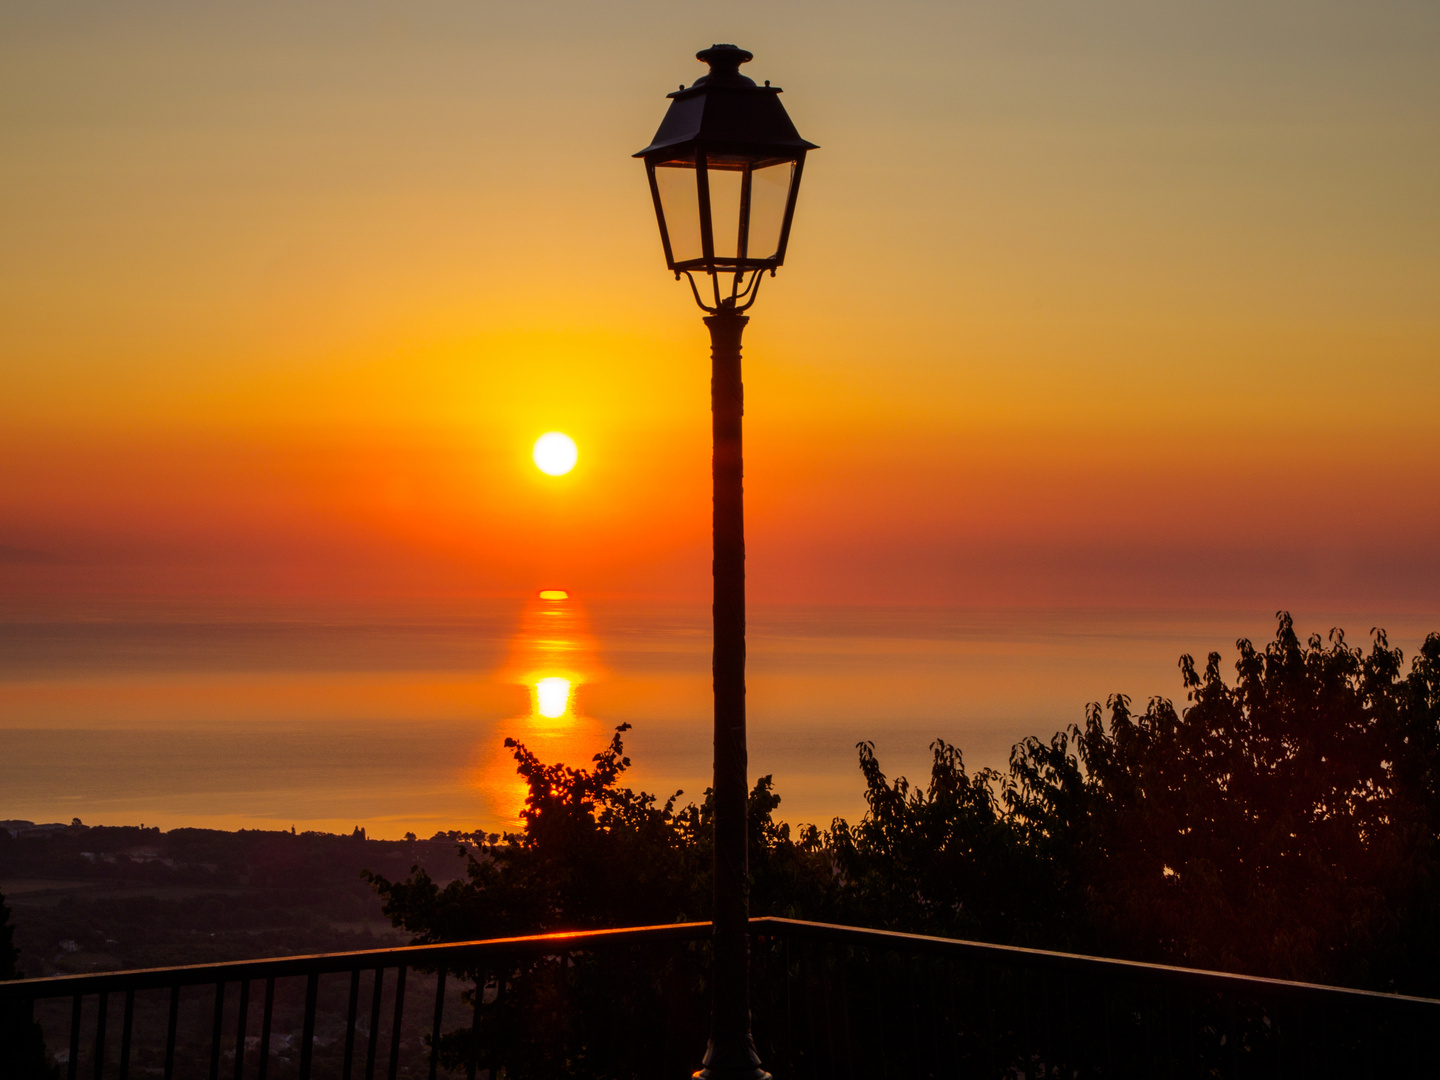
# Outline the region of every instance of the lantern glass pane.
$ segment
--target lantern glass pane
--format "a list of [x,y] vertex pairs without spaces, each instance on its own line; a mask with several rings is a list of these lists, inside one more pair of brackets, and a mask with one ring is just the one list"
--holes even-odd
[[677,263],[699,258],[703,255],[701,240],[699,208],[695,166],[693,162],[671,161],[656,164],[654,174],[673,260]]
[[795,163],[788,161],[756,169],[752,172],[747,256],[751,259],[771,259],[778,253],[787,202],[795,168]]
[[725,162],[712,159],[707,168],[709,188],[714,255],[717,260],[735,260],[738,256],[742,184],[745,166],[742,162]]

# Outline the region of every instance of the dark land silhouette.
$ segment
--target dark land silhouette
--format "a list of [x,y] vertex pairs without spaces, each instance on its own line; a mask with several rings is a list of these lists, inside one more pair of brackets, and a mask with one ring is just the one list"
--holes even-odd
[[382,916],[372,890],[360,876],[365,869],[404,873],[421,864],[442,878],[459,869],[457,846],[473,839],[456,831],[427,840],[372,840],[360,830],[348,835],[282,831],[138,828],[73,825],[20,831],[29,823],[14,822],[18,837],[0,827],[0,888],[9,888],[19,966],[31,977],[102,970],[238,960],[277,955],[378,947],[403,941]]

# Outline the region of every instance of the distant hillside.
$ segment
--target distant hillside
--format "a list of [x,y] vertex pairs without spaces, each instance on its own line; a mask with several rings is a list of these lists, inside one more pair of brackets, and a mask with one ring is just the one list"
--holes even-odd
[[464,871],[458,848],[474,838],[457,832],[423,840],[380,841],[367,839],[362,828],[349,835],[279,831],[89,827],[76,820],[69,825],[0,821],[0,891],[10,904],[22,971],[31,976],[378,947],[408,940],[381,915],[380,901],[360,875],[363,869],[403,878],[416,864],[447,881]]

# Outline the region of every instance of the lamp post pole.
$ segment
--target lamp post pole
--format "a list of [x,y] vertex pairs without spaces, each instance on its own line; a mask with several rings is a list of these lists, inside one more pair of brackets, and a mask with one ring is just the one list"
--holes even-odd
[[749,998],[748,757],[746,739],[745,664],[745,561],[743,495],[741,339],[748,317],[731,308],[723,308],[705,318],[712,344],[713,612],[714,774],[713,783],[713,1004],[710,1042],[699,1078],[767,1078],[761,1067],[751,1036]]
[[[717,44],[695,54],[710,67],[710,73],[666,96],[672,101],[652,142],[633,156],[644,160],[667,265],[678,281],[684,275],[698,304],[705,312],[712,345],[713,619],[714,765],[713,796],[713,941],[711,1034],[698,1080],[771,1080],[760,1064],[751,1033],[749,982],[748,756],[746,745],[745,656],[745,558],[743,504],[741,338],[763,277],[783,265],[806,154],[817,146],[801,138],[779,101],[780,88],[756,83],[738,71],[753,55],[731,44]],[[708,303],[694,277],[707,283]]]

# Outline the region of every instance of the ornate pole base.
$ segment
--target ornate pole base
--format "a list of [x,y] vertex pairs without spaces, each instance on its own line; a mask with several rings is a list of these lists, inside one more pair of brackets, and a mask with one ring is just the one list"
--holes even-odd
[[712,1060],[716,1057],[713,1040],[706,1054],[703,1068],[693,1074],[692,1080],[773,1080],[772,1076],[762,1068],[752,1040],[746,1035],[744,1052],[723,1063]]

